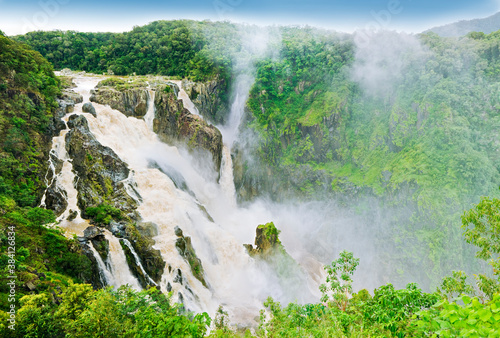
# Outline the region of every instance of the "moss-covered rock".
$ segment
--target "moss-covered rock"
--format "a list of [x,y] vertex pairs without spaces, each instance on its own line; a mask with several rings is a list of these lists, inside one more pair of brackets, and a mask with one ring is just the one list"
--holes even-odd
[[89,207],[94,207],[101,204],[108,204],[122,211],[126,214],[134,214],[137,207],[137,201],[128,194],[123,181],[129,177],[129,170],[127,166],[111,148],[101,145],[91,133],[88,126],[87,120],[83,116],[77,115],[72,115],[68,122],[68,127],[72,129],[66,134],[66,149],[71,157],[74,171],[78,178],[76,186],[78,193],[78,205],[82,213],[82,217],[87,217],[86,210]]
[[90,98],[90,101],[105,105],[109,105],[110,107],[119,111],[128,116],[142,117],[146,114],[148,107],[149,96],[147,88],[147,83],[141,81],[137,82],[129,83],[119,79],[107,79],[100,82]]
[[257,256],[264,257],[277,251],[285,251],[278,237],[280,232],[275,226],[273,222],[270,222],[265,224],[259,225],[256,230],[255,248],[250,244],[246,244],[244,245],[248,252],[252,256]]
[[280,231],[276,228],[273,222],[260,225],[256,228],[255,248],[250,244],[245,244],[244,246],[251,257],[255,259],[256,263],[267,267],[275,274],[283,288],[293,292],[303,293],[307,286],[306,279],[307,274],[304,270],[287,252],[279,239],[279,235]]
[[156,242],[154,240],[140,233],[135,224],[127,224],[125,228],[125,238],[129,240],[140,259],[145,271],[154,282],[159,283],[165,268],[166,263],[162,258],[160,250],[154,249],[153,246]]
[[99,269],[97,260],[89,245],[90,245],[88,241],[83,241],[79,243],[80,245],[80,249],[81,253],[85,255],[87,259],[91,262],[90,271],[86,271],[88,276],[86,280],[87,283],[91,284],[94,289],[100,289],[106,287],[105,282],[101,277]]
[[138,280],[141,286],[145,289],[152,287],[159,287],[157,283],[149,276],[145,270],[141,260],[134,248],[131,244],[127,239],[120,239],[120,243],[126,257],[127,263],[129,267],[131,272]]
[[175,245],[181,256],[187,261],[190,266],[193,276],[199,280],[204,286],[208,288],[207,284],[204,278],[204,272],[203,267],[201,261],[197,256],[191,242],[191,238],[188,236],[184,236],[182,230],[178,227],[175,228],[175,233],[178,238]]
[[97,117],[96,111],[92,104],[93,103],[87,102],[82,106],[82,111],[85,112],[89,113],[95,117]]
[[153,125],[153,129],[159,136],[162,141],[171,144],[182,143],[187,145],[190,150],[204,150],[209,151],[212,156],[215,169],[218,173],[220,169],[222,158],[222,136],[219,130],[215,127],[209,124],[199,116],[191,114],[188,110],[183,107],[182,101],[178,100],[172,90],[165,91],[164,88],[170,88],[169,86],[158,87],[155,102],[156,111]]
[[218,76],[211,81],[203,82],[192,82],[183,80],[182,85],[191,100],[195,105],[202,116],[210,121],[219,124],[223,124],[226,120],[229,114],[228,93],[227,82],[225,81]]
[[90,226],[84,230],[84,239],[91,242],[93,246],[99,254],[104,262],[108,258],[109,252],[109,241],[105,238],[103,229],[95,226]]

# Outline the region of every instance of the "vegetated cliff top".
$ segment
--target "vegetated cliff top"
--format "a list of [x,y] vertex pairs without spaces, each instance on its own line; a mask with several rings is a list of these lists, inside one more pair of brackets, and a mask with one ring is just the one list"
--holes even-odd
[[491,33],[500,29],[500,12],[495,14],[488,17],[484,18],[469,20],[463,20],[453,23],[448,24],[441,26],[435,27],[428,30],[424,31],[424,33],[433,32],[443,37],[456,37],[463,36],[471,32],[475,31],[479,32],[483,32],[487,34]]

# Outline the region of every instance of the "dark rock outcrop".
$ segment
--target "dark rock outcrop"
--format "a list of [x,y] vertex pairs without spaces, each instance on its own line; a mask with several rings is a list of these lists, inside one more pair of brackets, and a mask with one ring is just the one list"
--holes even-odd
[[126,257],[128,265],[132,274],[136,277],[143,288],[146,289],[150,287],[155,287],[159,288],[158,284],[154,281],[152,279],[149,275],[145,270],[141,260],[134,248],[127,239],[120,239],[120,243]]
[[223,80],[218,77],[210,81],[202,83],[196,83],[183,80],[182,85],[188,95],[197,108],[201,115],[210,121],[219,124],[223,124],[227,118],[229,113],[228,100],[226,99],[228,90],[228,84]]
[[248,252],[252,256],[259,256],[264,257],[276,251],[284,251],[281,243],[278,237],[280,232],[275,226],[273,222],[270,222],[265,224],[258,226],[256,230],[255,244],[255,248],[250,244],[246,244],[244,245]]
[[[82,213],[82,217],[87,218],[86,209],[104,204],[110,205],[122,211],[121,222],[112,221],[106,225],[113,235],[119,238],[127,239],[131,244],[137,254],[146,273],[157,283],[159,282],[165,266],[160,251],[153,248],[154,240],[140,233],[135,224],[139,219],[136,209],[137,201],[128,194],[125,184],[131,184],[123,181],[128,178],[130,173],[128,167],[116,154],[113,150],[100,144],[89,130],[87,120],[82,115],[72,115],[67,124],[71,129],[66,136],[66,148],[72,159],[73,169],[79,178],[76,187],[78,191],[78,205]],[[152,285],[148,281],[143,285]],[[130,268],[134,270],[133,263]],[[148,280],[145,276],[143,282]]]
[[99,289],[103,288],[107,286],[100,274],[97,261],[91,249],[87,240],[83,238],[83,239],[80,243],[81,252],[90,260],[91,264],[91,270],[86,273],[90,275],[90,279],[85,279],[84,282],[91,284],[94,289]]
[[96,111],[92,104],[93,103],[88,102],[82,105],[82,111],[85,112],[89,113],[95,117],[97,117]]
[[68,101],[71,101],[75,104],[82,103],[83,101],[83,97],[82,95],[75,92],[70,89],[65,89],[67,90],[64,90],[60,99]]
[[116,154],[111,148],[101,145],[92,134],[89,130],[87,120],[82,115],[72,115],[68,122],[68,127],[72,129],[66,134],[66,150],[72,159],[73,169],[78,177],[76,187],[78,191],[78,205],[82,213],[82,217],[86,217],[86,209],[92,206],[96,206],[100,204],[106,203],[127,213],[134,213],[138,203],[127,192],[123,181],[129,177],[129,170],[127,166]]
[[108,258],[109,252],[109,241],[105,238],[104,234],[104,230],[95,226],[89,226],[84,231],[84,238],[86,241],[90,241],[104,262]]
[[137,86],[133,86],[129,87],[122,85],[109,86],[106,84],[115,84],[105,80],[100,82],[90,98],[90,101],[105,105],[108,105],[112,108],[121,112],[127,116],[142,117],[146,114],[148,107],[149,95],[144,82],[143,87]]
[[207,284],[204,278],[204,272],[203,267],[201,261],[197,256],[191,242],[191,238],[188,236],[184,236],[182,230],[177,226],[175,229],[175,233],[178,238],[175,245],[180,254],[188,263],[195,278],[197,278],[204,286],[208,288]]
[[188,110],[184,108],[181,100],[177,100],[174,93],[170,89],[166,91],[164,90],[171,87],[159,87],[155,97],[155,102],[156,112],[153,124],[153,129],[159,136],[162,141],[171,144],[182,143],[186,144],[192,150],[205,150],[210,152],[213,159],[215,170],[219,173],[222,159],[222,136],[219,130],[215,127],[210,125],[199,116],[191,114]]
[[[130,243],[136,252],[144,269],[147,274],[155,283],[159,283],[165,268],[166,264],[161,255],[160,250],[153,248],[155,241],[149,237],[142,235],[135,224],[128,224],[125,228],[125,234],[124,238],[128,239]],[[152,285],[148,281],[147,285]]]

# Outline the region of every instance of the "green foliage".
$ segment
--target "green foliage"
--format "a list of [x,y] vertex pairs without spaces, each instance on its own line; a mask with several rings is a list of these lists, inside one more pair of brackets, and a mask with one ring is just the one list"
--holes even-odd
[[314,304],[300,305],[295,303],[291,303],[283,309],[279,302],[275,302],[272,298],[268,298],[264,304],[269,310],[270,320],[266,319],[265,313],[261,311],[259,330],[259,336],[264,337],[338,337],[344,336],[342,328],[335,312],[320,304]]
[[462,226],[465,230],[465,238],[468,243],[478,246],[480,250],[477,253],[477,257],[486,260],[496,258],[500,252],[500,199],[494,198],[483,197],[480,202],[471,209],[463,214],[462,219]]
[[281,244],[281,243],[279,239],[279,235],[281,231],[277,229],[273,222],[268,222],[270,223],[263,224],[258,226],[258,229],[263,229],[263,234],[267,241],[274,244]]
[[410,320],[414,314],[421,310],[429,308],[439,300],[437,294],[431,294],[423,293],[416,284],[411,283],[407,285],[405,289],[396,290],[391,283],[375,289],[373,298],[369,299],[364,305],[360,306],[360,310],[362,311],[366,321],[382,325],[382,327],[390,332],[394,337],[402,337],[407,336],[411,333]]
[[472,286],[468,284],[466,280],[468,276],[462,271],[453,271],[452,276],[448,276],[443,278],[441,286],[437,290],[441,296],[446,298],[450,301],[456,297],[462,294],[472,294],[474,291]]
[[66,238],[60,230],[48,228],[43,225],[55,222],[54,212],[40,208],[18,207],[14,200],[0,195],[0,247],[0,310],[6,310],[10,304],[7,300],[8,290],[7,282],[11,274],[9,265],[12,258],[8,250],[10,245],[7,234],[15,233],[15,249],[14,263],[16,274],[16,301],[29,292],[26,283],[31,283],[35,288],[36,292],[44,292],[55,289],[65,284],[71,279],[78,281],[90,281],[92,277],[91,261],[82,253],[80,247],[74,240]]
[[44,178],[47,168],[47,158],[50,145],[45,134],[52,114],[57,106],[56,97],[60,92],[60,84],[53,72],[52,66],[38,53],[26,46],[0,35],[0,104],[0,194],[11,196],[20,206],[35,206],[44,187]]
[[91,219],[98,224],[108,225],[112,220],[119,220],[123,218],[121,210],[113,207],[113,206],[106,204],[101,204],[96,207],[90,207],[86,209],[86,213]]
[[[81,284],[70,284],[59,294],[51,294],[29,295],[22,298],[21,307],[17,313],[17,326],[14,332],[8,331],[4,327],[2,333],[12,337],[161,337],[204,337],[210,324],[210,319],[206,313],[192,316],[182,314],[178,305],[170,305],[169,297],[154,288],[138,292],[126,286],[121,287],[117,290],[109,289],[94,291],[89,285]],[[57,302],[52,301],[57,298]]]
[[455,302],[451,303],[445,299],[433,306],[432,309],[424,311],[418,313],[415,325],[422,336],[457,337],[500,337],[500,332],[498,329],[500,326],[500,294],[496,293],[489,302],[483,304],[476,298],[472,298],[466,295],[460,296],[458,300],[464,304],[460,305]]
[[345,251],[342,251],[339,258],[331,263],[331,265],[324,266],[327,274],[326,284],[322,284],[320,288],[322,295],[321,301],[326,302],[331,299],[334,306],[345,312],[349,296],[352,294],[352,284],[353,282],[352,277],[359,263],[359,258],[354,258],[353,253]]
[[220,47],[229,46],[233,49],[238,47],[233,43],[237,34],[234,25],[227,23],[197,22],[182,20],[175,21],[157,21],[141,27],[135,27],[132,31],[124,33],[83,33],[71,31],[31,32],[23,36],[16,36],[17,40],[27,43],[43,55],[58,69],[67,68],[97,73],[106,73],[110,71],[117,75],[127,75],[135,73],[139,75],[158,74],[183,78],[190,77],[196,81],[211,79],[218,74],[228,79],[225,70],[230,61],[227,55],[227,50],[219,50]]

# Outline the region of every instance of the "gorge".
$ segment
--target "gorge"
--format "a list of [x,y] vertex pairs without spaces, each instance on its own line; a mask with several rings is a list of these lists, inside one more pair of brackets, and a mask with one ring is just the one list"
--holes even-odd
[[[484,213],[495,213],[500,173],[498,133],[500,126],[498,33],[469,35],[458,38],[442,38],[431,32],[418,35],[374,31],[369,44],[359,44],[354,35],[307,27],[260,27],[222,22],[156,21],[124,33],[34,32],[10,38],[0,35],[0,224],[3,230],[15,229],[17,238],[15,266],[19,274],[16,284],[22,335],[47,336],[69,335],[84,336],[90,326],[105,336],[120,334],[171,335],[176,330],[190,336],[251,334],[261,336],[318,329],[316,336],[341,335],[409,336],[420,329],[435,332],[414,315],[426,310],[427,323],[447,315],[432,305],[446,299],[451,306],[462,306],[460,293],[481,297],[481,312],[497,301],[496,239],[470,230],[471,224],[480,224]],[[488,246],[479,258],[492,259],[493,273],[487,272],[489,265],[474,258],[478,250],[469,244]],[[7,236],[2,241],[3,280],[8,280]],[[7,290],[1,285],[1,315],[6,316]]]

